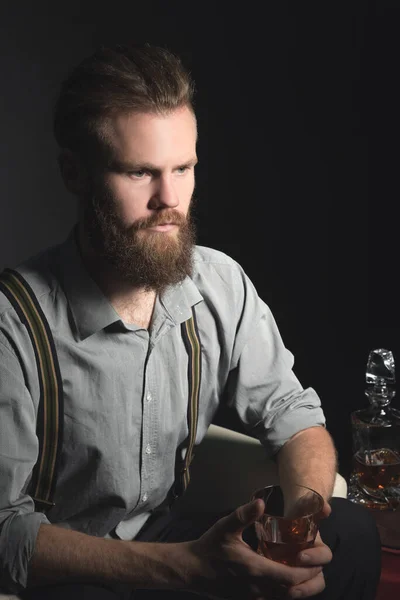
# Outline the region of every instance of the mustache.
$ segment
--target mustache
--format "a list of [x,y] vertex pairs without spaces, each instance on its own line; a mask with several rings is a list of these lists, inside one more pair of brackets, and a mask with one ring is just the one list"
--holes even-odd
[[137,231],[139,230],[166,224],[172,224],[180,226],[185,224],[187,220],[184,214],[174,209],[164,209],[162,212],[139,219],[129,228],[132,230]]

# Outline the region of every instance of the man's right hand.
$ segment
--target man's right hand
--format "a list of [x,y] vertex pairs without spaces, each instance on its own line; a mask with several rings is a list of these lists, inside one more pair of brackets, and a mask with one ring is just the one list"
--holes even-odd
[[252,524],[264,512],[263,500],[257,500],[239,508],[228,516],[219,520],[197,540],[189,542],[167,543],[126,541],[103,539],[52,525],[42,524],[39,529],[33,555],[29,563],[28,576],[28,587],[44,586],[54,584],[81,582],[128,584],[134,589],[186,589],[215,598],[268,599],[285,596],[295,598],[295,590],[301,590],[303,597],[311,597],[325,588],[322,566],[331,560],[331,552],[318,535],[314,547],[308,549],[309,563],[299,562],[299,566],[287,566],[270,560],[257,554],[243,541],[242,534],[245,528]]
[[[242,506],[228,516],[221,519],[197,540],[183,544],[188,552],[189,563],[186,563],[189,589],[215,598],[266,599],[285,597],[291,598],[312,596],[322,591],[326,587],[321,567],[330,562],[332,556],[330,550],[320,539],[312,550],[310,561],[304,566],[288,566],[273,561],[259,555],[244,542],[242,536],[244,529],[252,524],[263,513],[264,505],[263,500],[256,500],[248,504]],[[296,595],[300,590],[302,595]]]

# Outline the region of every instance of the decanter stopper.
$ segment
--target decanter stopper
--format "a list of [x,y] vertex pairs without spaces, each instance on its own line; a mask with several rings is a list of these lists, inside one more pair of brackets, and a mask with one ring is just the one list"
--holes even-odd
[[395,388],[396,379],[395,372],[395,364],[392,351],[384,349],[374,349],[369,354],[366,370],[366,379],[367,387],[365,392],[372,403],[388,404],[396,393]]

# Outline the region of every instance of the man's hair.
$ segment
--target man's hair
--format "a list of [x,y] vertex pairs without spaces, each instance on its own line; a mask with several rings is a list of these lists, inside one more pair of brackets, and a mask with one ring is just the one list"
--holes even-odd
[[59,146],[84,155],[100,142],[104,150],[104,144],[108,147],[107,132],[107,119],[115,115],[137,112],[166,114],[185,105],[193,111],[194,85],[188,72],[183,66],[179,58],[166,49],[146,44],[108,47],[102,47],[92,55],[86,58],[77,66],[63,83],[55,105],[54,118],[54,135]]

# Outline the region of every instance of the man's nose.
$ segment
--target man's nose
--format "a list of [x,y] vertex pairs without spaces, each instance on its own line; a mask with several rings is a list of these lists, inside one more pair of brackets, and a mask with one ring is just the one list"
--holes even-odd
[[151,208],[162,208],[160,207],[176,208],[179,204],[179,199],[178,194],[171,179],[167,178],[160,178],[158,182],[157,188],[151,200]]

